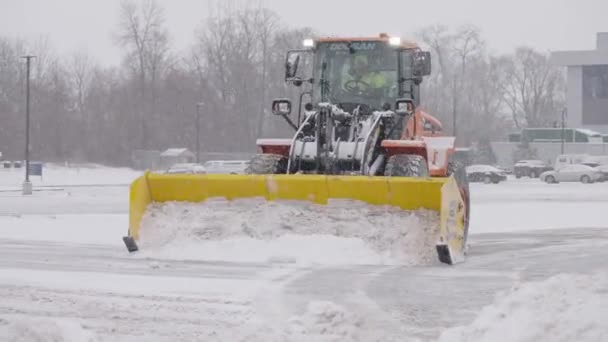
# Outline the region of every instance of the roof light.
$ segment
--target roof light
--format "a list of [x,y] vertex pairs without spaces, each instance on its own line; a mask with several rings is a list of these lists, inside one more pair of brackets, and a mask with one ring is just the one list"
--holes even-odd
[[303,46],[309,48],[315,47],[314,46],[314,40],[312,39],[305,39],[303,42]]
[[401,44],[401,38],[399,37],[390,37],[389,40],[389,44],[392,46],[400,46]]

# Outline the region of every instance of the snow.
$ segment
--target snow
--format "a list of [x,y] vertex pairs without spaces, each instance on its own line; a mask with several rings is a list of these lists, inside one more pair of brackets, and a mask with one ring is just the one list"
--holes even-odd
[[[312,340],[319,341],[360,341],[362,336],[359,336],[366,331],[362,329],[365,319],[356,313],[349,312],[344,308],[330,301],[315,301],[308,304],[306,312],[299,316],[294,316],[289,319],[286,333],[290,341],[308,341]],[[366,340],[373,336],[369,333]],[[381,335],[377,331],[376,334]]]
[[[34,190],[46,187],[55,187],[83,185],[128,185],[143,173],[127,168],[110,168],[92,164],[87,164],[63,165],[51,163],[45,163],[43,166],[42,177],[38,176],[30,176],[30,180],[34,186]],[[9,169],[0,169],[0,190],[20,190],[25,177],[25,166],[17,169],[13,168]]]
[[24,170],[0,170],[0,340],[19,341],[251,341],[466,341],[607,340],[608,280],[605,262],[608,258],[608,224],[604,215],[608,199],[608,183],[592,184],[568,183],[549,185],[534,179],[513,179],[497,184],[471,184],[472,203],[471,246],[466,262],[453,267],[436,263],[433,238],[411,227],[436,225],[437,217],[427,212],[398,212],[388,207],[373,207],[355,202],[335,202],[323,207],[301,202],[213,201],[202,204],[170,203],[149,208],[138,253],[129,254],[121,243],[128,224],[128,184],[142,173],[133,170],[89,166],[81,168],[47,165],[43,178],[33,177],[35,193],[29,197],[19,194]]
[[588,129],[581,128],[577,128],[576,130],[586,135],[593,136],[600,136],[601,138],[601,133]]
[[533,342],[541,340],[554,341],[608,341],[608,273],[602,272],[591,275],[560,274],[543,281],[518,284],[508,293],[499,295],[492,304],[484,308],[470,325],[449,329],[441,335],[439,342],[477,341],[490,341],[495,342],[508,341]]
[[327,205],[320,205],[304,202],[267,202],[262,199],[245,199],[230,201],[213,199],[203,203],[181,203],[173,202],[151,205],[144,216],[141,226],[140,247],[146,257],[203,260],[219,260],[241,262],[263,262],[279,260],[301,264],[362,264],[409,265],[434,264],[437,258],[435,248],[439,230],[439,216],[437,212],[424,210],[409,212],[388,206],[372,206],[354,201],[334,201]]
[[191,153],[187,148],[170,148],[160,154],[161,157],[176,157],[184,155],[193,155],[192,151]]
[[[214,292],[213,298],[219,301],[232,301],[250,297],[251,294],[261,290],[267,284],[264,279],[243,279],[239,281],[232,279],[190,279],[186,283],[181,277],[154,276],[155,271],[150,275],[145,276],[126,274],[105,274],[97,272],[79,272],[75,273],[63,271],[29,270],[5,268],[0,276],[0,283],[19,284],[30,286],[43,286],[49,289],[78,291],[84,288],[91,290],[111,292],[115,294],[134,295],[161,295],[175,297],[196,291],[203,292]],[[282,275],[281,270],[267,272],[266,277]],[[160,267],[160,265],[151,263],[147,266],[153,270]]]
[[263,139],[257,139],[256,141],[256,145],[261,146],[291,146],[292,140],[292,139],[271,138],[265,138]]
[[2,336],[3,340],[15,342],[94,342],[98,341],[93,333],[83,328],[81,323],[75,320],[40,318],[34,319],[26,317],[11,317],[5,322],[0,321],[0,336]]
[[608,183],[583,184],[579,183],[573,183],[547,184],[536,179],[515,180],[511,178],[506,182],[498,184],[491,184],[471,183],[471,198],[472,202],[470,234],[527,231],[533,227],[533,230],[581,227],[596,228],[608,228],[608,223],[605,219],[604,213],[608,200]]
[[19,240],[63,242],[85,244],[96,244],[119,245],[123,244],[121,237],[127,234],[128,226],[128,217],[123,214],[84,214],[78,215],[70,214],[68,215],[34,215],[0,216],[0,227],[2,227],[2,236]]

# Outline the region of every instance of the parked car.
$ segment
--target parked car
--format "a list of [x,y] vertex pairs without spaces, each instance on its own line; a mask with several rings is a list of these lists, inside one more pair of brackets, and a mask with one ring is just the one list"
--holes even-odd
[[507,180],[507,176],[505,171],[497,168],[493,166],[480,164],[468,166],[466,169],[467,176],[470,182],[483,182],[487,184],[492,183],[496,184],[502,181]]
[[517,178],[525,177],[536,178],[541,174],[546,171],[554,170],[553,168],[544,162],[540,160],[521,160],[514,164],[513,172]]
[[598,181],[602,176],[601,172],[595,168],[581,164],[570,164],[556,170],[547,171],[540,175],[540,180],[548,183],[573,182],[592,183]]
[[499,165],[492,165],[496,168],[504,172],[505,175],[508,175],[513,174],[513,170],[509,168],[503,167]]
[[211,160],[204,163],[204,166],[208,174],[244,174],[247,167],[250,161],[244,160]]
[[555,163],[555,169],[558,169],[564,166],[574,164],[582,164],[594,167],[599,165],[608,163],[608,157],[604,156],[591,155],[587,154],[564,154],[557,156]]
[[171,166],[165,173],[168,174],[206,174],[206,170],[205,169],[202,165],[195,163],[179,163]]
[[599,180],[597,181],[601,182],[605,182],[608,181],[608,164],[606,165],[600,165],[594,168],[600,172],[601,176]]

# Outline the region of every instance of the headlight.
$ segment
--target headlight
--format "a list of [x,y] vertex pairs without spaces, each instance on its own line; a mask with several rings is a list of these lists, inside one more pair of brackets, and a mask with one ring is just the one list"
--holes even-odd
[[312,39],[305,39],[303,42],[303,46],[307,48],[311,48],[314,47],[314,40]]

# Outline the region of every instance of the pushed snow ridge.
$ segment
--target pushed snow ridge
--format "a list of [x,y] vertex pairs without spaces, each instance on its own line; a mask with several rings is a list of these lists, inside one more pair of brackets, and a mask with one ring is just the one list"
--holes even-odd
[[373,206],[362,202],[343,200],[333,201],[326,205],[295,201],[280,201],[268,202],[262,199],[243,199],[231,201],[212,199],[202,203],[167,202],[151,204],[142,220],[140,241],[141,249],[149,256],[166,258],[244,262],[260,262],[277,261],[308,264],[371,264],[394,265],[426,265],[436,263],[435,243],[439,232],[439,213],[427,210],[406,211],[390,206]]

